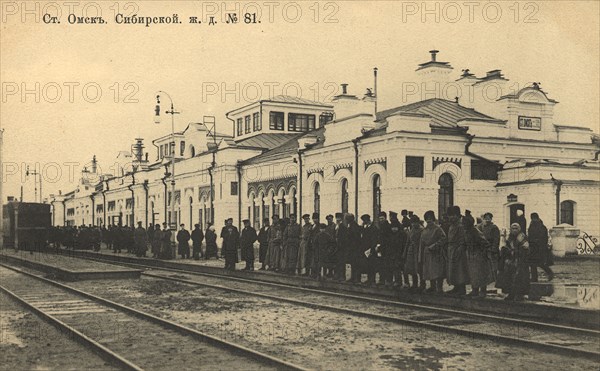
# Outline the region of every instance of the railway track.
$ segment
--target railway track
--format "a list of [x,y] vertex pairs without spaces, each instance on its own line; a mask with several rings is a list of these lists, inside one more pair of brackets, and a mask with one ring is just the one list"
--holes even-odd
[[510,345],[523,346],[547,352],[575,357],[583,357],[600,362],[600,331],[592,329],[541,322],[517,318],[500,316],[400,302],[370,297],[261,281],[252,279],[167,268],[158,268],[142,264],[114,263],[152,270],[152,274],[146,270],[143,275],[150,277],[233,292],[244,295],[313,308],[400,324],[414,326],[454,334],[466,336],[472,339],[485,339]]
[[2,278],[0,289],[15,300],[58,328],[75,340],[82,343],[119,368],[131,370],[160,369],[237,369],[241,367],[250,370],[301,370],[305,368],[285,361],[215,337],[181,325],[93,295],[5,264],[0,264],[0,273]]

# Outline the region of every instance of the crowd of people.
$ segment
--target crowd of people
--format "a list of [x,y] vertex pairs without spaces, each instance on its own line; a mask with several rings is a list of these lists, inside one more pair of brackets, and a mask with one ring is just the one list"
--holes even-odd
[[[360,216],[360,226],[352,213],[326,215],[325,223],[321,222],[319,213],[302,215],[302,224],[297,223],[295,214],[281,219],[275,214],[270,221],[267,217],[258,232],[246,218],[241,231],[234,226],[232,218],[227,219],[221,230],[221,256],[225,261],[225,269],[235,270],[240,254],[246,270],[255,270],[255,243],[258,243],[258,259],[261,270],[376,286],[381,285],[406,288],[411,291],[482,298],[486,296],[488,286],[493,283],[507,295],[506,300],[521,300],[529,293],[530,283],[538,280],[538,268],[543,268],[549,281],[553,278],[551,253],[548,244],[548,231],[537,213],[532,213],[528,230],[525,231],[525,218],[511,225],[508,234],[502,233],[493,221],[493,216],[489,211],[476,219],[468,209],[462,215],[460,207],[452,205],[438,222],[434,211],[427,211],[422,218],[404,209],[399,216],[394,212],[380,212],[376,221],[367,214]],[[50,241],[57,247],[100,249],[101,242],[116,253],[126,250],[139,256],[147,256],[149,249],[152,258],[175,259],[175,252],[183,259],[219,258],[215,225],[210,225],[203,231],[197,223],[190,233],[182,223],[176,235],[176,252],[172,245],[172,232],[166,223],[151,225],[146,230],[139,221],[136,229],[125,226],[91,227],[53,227],[49,235]],[[453,289],[444,292],[444,279]],[[468,285],[472,291],[465,292]]]

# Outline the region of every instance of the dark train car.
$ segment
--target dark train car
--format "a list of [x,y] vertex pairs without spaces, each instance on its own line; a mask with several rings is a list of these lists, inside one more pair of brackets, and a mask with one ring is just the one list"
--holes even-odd
[[21,250],[40,250],[45,248],[47,241],[49,228],[51,224],[50,204],[15,202],[10,202],[3,206],[3,236],[4,246],[8,248],[12,247]]

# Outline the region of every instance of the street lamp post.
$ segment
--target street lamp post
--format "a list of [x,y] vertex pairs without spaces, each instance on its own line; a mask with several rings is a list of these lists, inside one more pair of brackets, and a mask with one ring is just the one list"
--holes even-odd
[[43,200],[42,189],[42,181],[41,174],[37,171],[35,170],[31,171],[29,170],[29,166],[27,166],[26,171],[26,176],[33,175],[34,177],[34,191],[35,193],[34,198],[34,202],[37,202],[37,187],[38,177],[39,175],[40,193],[40,202],[41,204]]
[[169,94],[163,91],[158,91],[156,98],[157,102],[155,110],[155,123],[160,124],[160,97],[162,93],[169,99],[170,103],[170,110],[165,111],[166,114],[171,114],[171,127],[172,131],[171,136],[171,142],[169,145],[169,149],[171,156],[171,189],[170,212],[170,216],[169,225],[172,230],[176,230],[176,223],[174,222],[175,214],[175,152],[176,148],[175,143],[174,120],[174,115],[181,113],[174,110],[174,105],[172,99]]

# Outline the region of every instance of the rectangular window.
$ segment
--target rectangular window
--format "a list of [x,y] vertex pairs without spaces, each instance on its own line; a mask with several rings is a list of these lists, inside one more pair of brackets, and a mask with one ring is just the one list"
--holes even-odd
[[333,113],[329,112],[323,112],[319,117],[319,127],[322,127],[327,123],[333,120]]
[[284,130],[284,113],[282,112],[270,112],[270,116],[269,127],[272,130]]
[[159,148],[159,158],[161,158],[161,160],[164,156],[164,147],[161,145]]
[[247,134],[251,132],[251,127],[250,125],[251,121],[251,117],[252,116],[249,115],[245,116],[245,133]]
[[257,112],[253,114],[253,129],[254,131],[258,131],[262,129],[261,125],[260,116],[259,112]]
[[98,213],[102,213],[103,211],[103,206],[104,205],[100,204],[96,206],[96,212]]
[[108,211],[113,211],[115,210],[116,202],[114,201],[109,201],[107,207]]
[[185,141],[181,141],[180,144],[180,156],[183,156],[184,155],[185,147]]
[[406,177],[410,177],[423,178],[424,174],[424,157],[414,156],[406,156],[406,169],[405,171]]
[[471,160],[471,180],[497,180],[497,169],[496,164],[490,162],[478,160]]
[[315,115],[298,114],[292,113],[288,113],[288,131],[305,132],[315,129]]
[[133,198],[127,198],[126,201],[126,209],[131,209],[133,205]]
[[231,182],[231,195],[234,196],[238,195],[238,182]]
[[240,136],[243,134],[243,129],[242,124],[243,122],[242,118],[238,118],[237,121],[237,135]]

